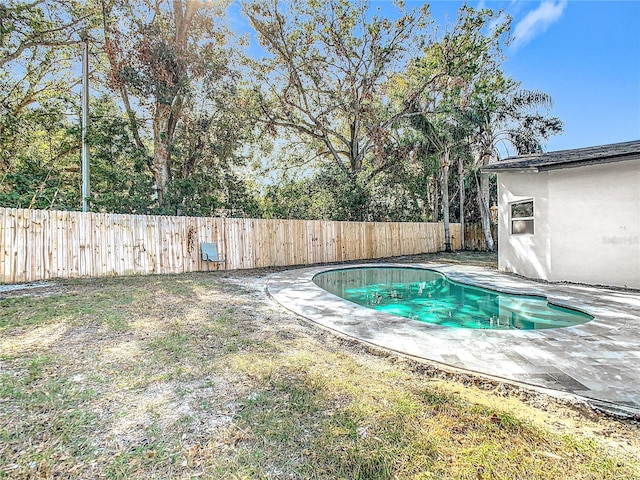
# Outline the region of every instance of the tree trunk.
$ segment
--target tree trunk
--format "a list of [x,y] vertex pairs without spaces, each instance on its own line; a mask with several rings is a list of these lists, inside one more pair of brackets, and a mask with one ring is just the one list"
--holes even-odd
[[156,109],[153,121],[154,144],[153,165],[153,172],[156,183],[156,188],[158,199],[158,204],[161,205],[164,203],[171,177],[171,146],[173,138],[174,128],[172,128],[171,113],[171,106],[157,102]]
[[481,218],[481,223],[488,249],[493,252],[495,250],[495,246],[491,232],[491,216],[489,206],[490,197],[489,178],[488,174],[480,174],[480,183],[478,191],[478,202]]
[[450,228],[449,207],[449,151],[445,150],[442,154],[441,159],[441,180],[442,184],[441,188],[442,194],[442,204],[445,241],[445,252],[451,252]]
[[438,222],[439,216],[439,184],[440,180],[438,177],[438,173],[434,175],[433,194],[433,201],[432,222]]
[[461,249],[464,250],[466,249],[465,240],[465,197],[465,182],[464,161],[461,155],[458,158],[458,165],[459,187],[459,202],[460,206],[459,211],[459,220],[461,227]]
[[423,219],[426,223],[427,222],[432,218],[432,214],[431,209],[433,205],[432,198],[432,191],[431,187],[427,184],[426,193],[426,198],[425,203],[423,207]]

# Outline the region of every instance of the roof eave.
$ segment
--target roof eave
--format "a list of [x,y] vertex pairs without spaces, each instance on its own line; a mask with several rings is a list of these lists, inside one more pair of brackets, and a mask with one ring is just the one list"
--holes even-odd
[[575,160],[561,163],[552,163],[533,166],[510,166],[506,165],[502,166],[498,163],[486,166],[480,169],[482,173],[522,172],[530,172],[537,173],[545,171],[565,169],[586,166],[613,163],[624,161],[640,160],[640,157],[636,154],[625,154],[623,155],[618,155],[588,159]]
[[483,167],[480,169],[481,173],[492,173],[515,172],[520,172],[539,173],[539,167],[524,166],[518,167],[506,167],[490,168],[491,166],[489,168]]

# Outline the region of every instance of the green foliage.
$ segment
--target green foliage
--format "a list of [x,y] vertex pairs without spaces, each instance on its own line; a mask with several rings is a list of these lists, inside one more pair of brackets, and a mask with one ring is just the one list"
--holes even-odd
[[424,176],[421,171],[413,172],[407,168],[400,168],[379,177],[372,183],[371,206],[372,218],[376,221],[398,221],[417,222],[430,220],[430,208],[426,194],[428,187],[424,181]]
[[41,54],[54,55],[54,50],[77,42],[77,38],[72,38],[83,30],[91,26],[93,2],[82,2],[75,0],[56,0],[29,2],[9,0],[0,5],[0,67],[21,58],[28,58],[31,62],[38,58],[42,59]]
[[307,219],[316,220],[332,218],[332,199],[331,192],[324,188],[319,181],[319,176],[307,176],[298,179],[284,178],[275,183],[266,186],[260,200],[261,213],[264,218]]
[[233,172],[212,168],[201,168],[188,178],[184,179],[174,179],[170,184],[165,206],[156,209],[159,213],[195,216],[213,216],[260,217],[260,212],[257,196],[243,179]]
[[21,160],[14,170],[10,173],[6,173],[3,179],[0,194],[0,207],[48,209],[52,208],[63,209],[72,209],[78,203],[78,189],[65,187],[67,174],[63,171],[51,167],[43,166],[40,162],[26,158]]
[[91,194],[89,201],[92,210],[119,213],[143,213],[150,212],[154,204],[154,200],[151,195],[153,178],[146,165],[146,154],[138,148],[131,136],[129,125],[111,97],[104,95],[91,103],[92,120],[89,131],[90,155],[90,172]]
[[370,211],[371,203],[370,191],[362,180],[362,176],[328,165],[323,169],[319,175],[320,185],[330,193],[331,203],[331,214],[330,218],[334,220],[351,221],[367,221],[372,220]]
[[0,180],[0,206],[27,208],[44,208],[72,209],[78,204],[79,190],[78,157],[73,155],[77,148],[77,128],[68,121],[54,102],[50,102],[44,108],[31,109],[13,121],[3,122],[5,136],[0,138],[0,155],[2,159],[2,176]]
[[[396,19],[382,18],[367,2],[296,0],[284,3],[273,0],[252,1],[243,7],[267,54],[263,59],[241,55],[222,17],[226,4],[159,1],[156,5],[122,0],[21,3],[11,0],[0,7],[0,207],[80,209],[80,151],[78,71],[80,31],[91,32],[91,121],[89,125],[91,210],[106,212],[357,220],[429,221],[462,216],[474,222],[483,217],[478,198],[493,196],[485,179],[477,180],[479,167],[498,155],[496,146],[504,140],[517,152],[540,151],[545,140],[562,129],[559,120],[546,114],[552,100],[542,92],[525,90],[501,71],[502,49],[511,25],[499,12],[462,7],[454,26],[432,31],[428,7],[409,11],[399,2]],[[264,172],[282,167],[286,173],[268,186],[261,178]]]
[[212,216],[228,210],[242,216],[258,216],[257,201],[250,187],[235,171],[238,160],[233,151],[236,145],[228,145],[237,141],[237,135],[230,140],[212,134],[213,127],[210,123],[202,122],[193,124],[191,130],[181,127],[177,132],[173,168],[173,179],[169,184],[165,201],[161,206],[152,194],[154,178],[148,166],[148,156],[136,144],[131,135],[129,125],[111,98],[104,96],[92,103],[93,120],[90,131],[91,187],[92,194],[90,201],[92,208],[99,211],[125,213],[179,214],[195,216]]
[[[461,213],[460,190],[475,201],[477,185],[471,146],[482,141],[474,115],[478,91],[487,90],[487,79],[499,71],[503,59],[502,48],[509,34],[510,20],[491,10],[460,9],[455,25],[447,28],[441,36],[421,34],[413,29],[428,22],[428,12],[403,12],[397,23],[375,16],[364,21],[369,4],[354,5],[338,0],[322,3],[299,0],[280,10],[279,3],[266,0],[248,5],[247,13],[263,45],[272,55],[252,64],[260,85],[256,98],[264,115],[259,118],[277,134],[284,130],[305,141],[317,166],[306,164],[310,179],[269,188],[263,203],[270,216],[291,215],[315,218],[323,211],[326,218],[341,220],[438,220],[441,215],[447,223],[451,209],[478,221],[479,207],[471,208],[468,214]],[[547,135],[539,125],[553,126],[554,120],[533,112],[515,118],[513,126],[516,144],[531,146]],[[490,90],[505,95],[514,82],[506,80]],[[409,60],[405,53],[422,44],[422,53]],[[460,159],[463,167],[458,173],[451,166]],[[292,164],[289,156],[280,160],[289,168]],[[524,100],[515,110],[527,110]]]
[[49,2],[18,2],[11,0],[0,6],[0,205],[27,208],[51,208],[68,209],[78,206],[79,189],[78,160],[74,154],[78,148],[78,132],[74,118],[77,112],[75,95],[72,90],[78,77],[69,74],[73,67],[72,58],[79,58],[79,32],[92,26],[93,3],[53,0]]

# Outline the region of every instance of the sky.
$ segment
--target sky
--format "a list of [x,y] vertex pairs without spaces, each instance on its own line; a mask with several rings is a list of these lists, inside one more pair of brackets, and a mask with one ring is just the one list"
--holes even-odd
[[[551,95],[553,102],[552,114],[564,121],[564,132],[550,139],[546,147],[550,151],[606,144],[640,139],[640,2],[636,1],[552,1],[483,2],[486,7],[505,9],[513,18],[512,32],[514,40],[506,52],[505,70],[515,79],[521,81],[524,88],[541,90]],[[431,5],[447,10],[457,3],[440,1]]]
[[[545,151],[552,151],[636,140],[640,139],[640,0],[615,1],[569,0],[520,1],[476,0],[467,2],[471,7],[503,10],[512,17],[512,43],[505,49],[506,59],[503,65],[508,75],[521,82],[523,88],[542,91],[552,96],[553,106],[550,114],[563,120],[565,130],[547,141]],[[437,0],[429,2],[433,19],[440,25],[455,21],[457,9],[466,2],[454,0]],[[391,0],[371,0],[372,7],[390,7]],[[406,8],[411,9],[426,2],[420,0],[405,0]]]
[[[628,141],[640,139],[640,1],[592,1],[588,0],[496,1],[468,1],[469,6],[503,10],[512,17],[512,41],[505,51],[506,59],[503,69],[513,78],[521,82],[523,88],[542,91],[552,96],[553,107],[550,113],[564,121],[564,132],[550,138],[545,147],[546,152]],[[448,17],[453,23],[458,8],[465,2],[450,0],[430,1],[432,14],[436,22],[443,24]],[[419,6],[423,1],[406,1],[407,7]],[[387,2],[379,1],[373,3],[382,4]]]

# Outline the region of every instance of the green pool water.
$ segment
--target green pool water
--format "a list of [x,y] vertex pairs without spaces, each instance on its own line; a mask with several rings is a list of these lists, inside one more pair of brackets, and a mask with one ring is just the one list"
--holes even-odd
[[578,311],[549,304],[543,296],[513,295],[451,281],[442,274],[431,270],[414,268],[373,267],[335,270],[316,275],[313,280],[316,285],[342,298],[363,306],[396,315],[443,326],[478,329],[547,329],[579,325],[589,321],[594,317]]

